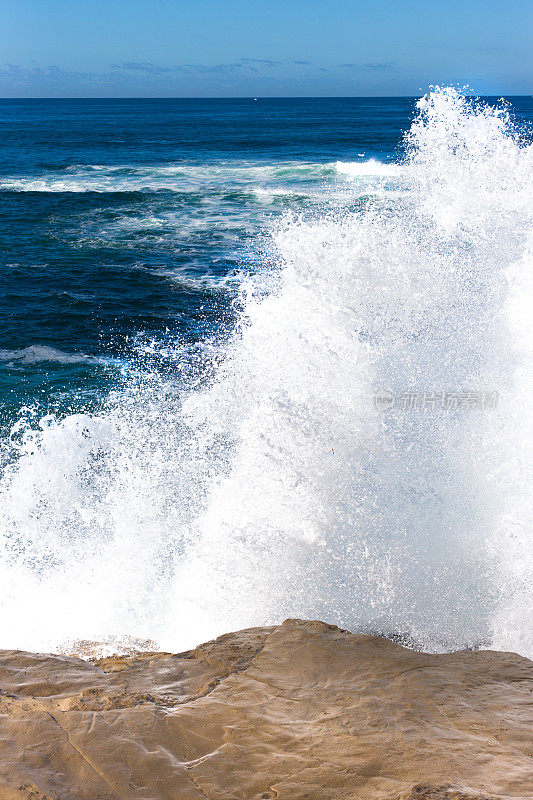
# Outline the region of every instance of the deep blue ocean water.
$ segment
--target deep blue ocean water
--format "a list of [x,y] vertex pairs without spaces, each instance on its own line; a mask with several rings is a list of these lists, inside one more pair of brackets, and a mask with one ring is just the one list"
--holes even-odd
[[[37,414],[68,411],[96,402],[145,356],[164,353],[164,342],[193,341],[232,324],[232,277],[236,272],[256,269],[262,258],[262,237],[277,216],[290,209],[298,213],[322,213],[329,204],[350,204],[355,179],[371,192],[383,178],[372,167],[354,175],[349,164],[386,163],[401,157],[403,132],[409,127],[415,104],[414,98],[368,99],[112,100],[0,100],[0,418],[5,434],[24,405]],[[519,119],[533,119],[532,98],[509,98]]]

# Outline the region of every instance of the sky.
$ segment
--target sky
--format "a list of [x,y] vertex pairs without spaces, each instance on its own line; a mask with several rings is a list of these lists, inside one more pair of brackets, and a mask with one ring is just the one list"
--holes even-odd
[[527,0],[303,0],[0,0],[0,97],[202,97],[299,96],[395,96],[423,94],[431,84],[469,85],[475,94],[533,94],[533,2]]

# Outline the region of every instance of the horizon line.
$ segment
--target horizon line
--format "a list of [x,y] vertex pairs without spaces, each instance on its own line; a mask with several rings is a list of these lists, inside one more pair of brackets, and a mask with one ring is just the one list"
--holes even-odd
[[[0,101],[45,100],[249,100],[253,101],[266,100],[322,100],[329,99],[333,100],[348,99],[415,99],[423,97],[427,92],[422,94],[382,95],[271,95],[260,95],[256,97],[251,95],[220,96],[216,95],[195,96],[171,95],[152,96],[142,95],[104,96],[38,96],[0,97]],[[479,94],[471,93],[471,97],[505,98],[512,97],[524,98],[533,97],[533,93],[517,94],[506,93],[488,94]]]

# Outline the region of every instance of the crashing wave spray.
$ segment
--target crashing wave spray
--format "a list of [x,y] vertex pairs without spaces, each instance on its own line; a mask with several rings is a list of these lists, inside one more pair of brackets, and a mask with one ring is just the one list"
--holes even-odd
[[[436,90],[422,100],[407,139],[407,158],[393,171],[393,192],[381,192],[352,212],[328,213],[319,221],[288,217],[272,236],[277,266],[243,282],[239,325],[201,385],[182,389],[152,378],[110,399],[106,413],[45,420],[37,431],[19,426],[0,489],[0,584],[4,646],[58,648],[67,640],[147,637],[174,651],[233,628],[277,622],[285,616],[319,617],[349,628],[402,636],[430,650],[489,644],[532,653],[528,624],[531,607],[532,565],[528,544],[533,517],[530,475],[533,446],[533,415],[524,401],[533,379],[530,324],[523,298],[529,293],[532,150],[515,132],[505,110],[476,105],[451,89]],[[499,394],[498,408],[466,410],[457,399]],[[373,397],[381,389],[397,401],[385,414],[374,408]],[[452,402],[430,401],[445,394]]]

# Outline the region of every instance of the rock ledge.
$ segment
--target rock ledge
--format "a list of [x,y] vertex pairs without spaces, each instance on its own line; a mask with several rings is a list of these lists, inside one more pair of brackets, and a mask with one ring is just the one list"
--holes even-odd
[[86,661],[73,657],[0,650],[0,800],[333,800],[452,800],[533,797],[533,662],[513,654],[487,651],[434,655],[414,652],[377,637],[352,634],[321,622],[289,620],[276,627],[250,629],[226,635],[184,654],[138,653]]

